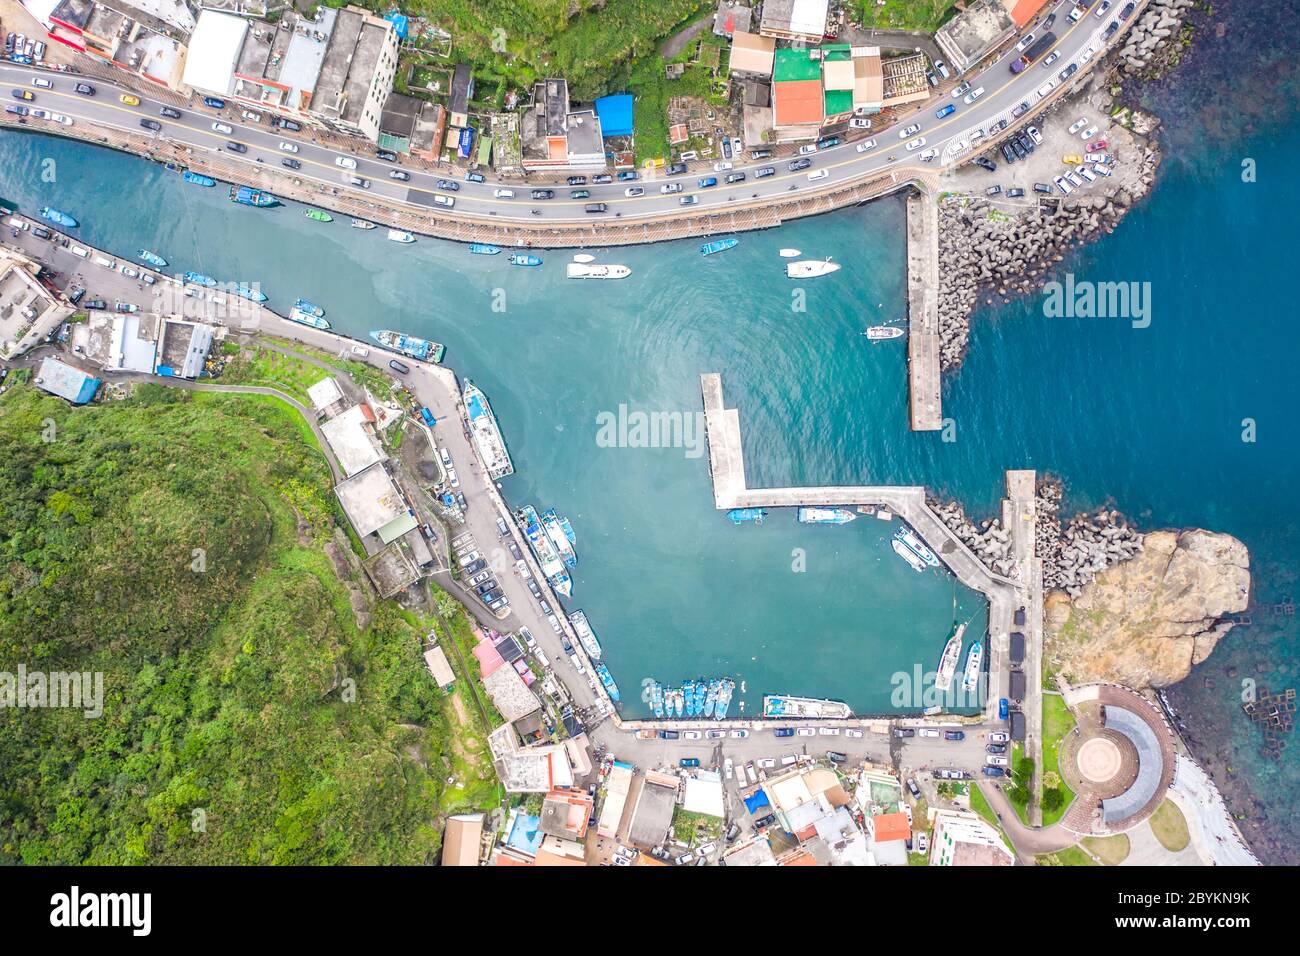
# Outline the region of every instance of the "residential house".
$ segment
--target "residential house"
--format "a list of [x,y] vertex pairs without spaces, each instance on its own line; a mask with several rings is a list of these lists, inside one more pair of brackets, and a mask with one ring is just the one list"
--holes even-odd
[[759,32],[767,36],[810,44],[819,43],[824,36],[828,20],[829,0],[763,0]]
[[47,29],[50,38],[101,63],[167,88],[184,92],[183,76],[188,44],[196,22],[192,10],[186,3],[167,0],[112,0],[108,3],[97,0],[25,0],[25,6]]
[[712,30],[715,35],[722,37],[732,37],[739,32],[746,32],[750,30],[752,19],[752,8],[739,0],[719,0],[715,13]]
[[484,813],[454,815],[448,819],[444,835],[441,866],[478,866],[484,827]]
[[775,52],[772,91],[773,117],[773,134],[777,142],[786,142],[817,139],[822,125],[825,106],[820,57],[813,51],[805,49],[780,49]]
[[37,370],[34,383],[38,388],[64,399],[74,405],[83,405],[92,401],[102,381],[83,370],[51,357],[45,357]]
[[42,342],[75,312],[74,308],[61,293],[45,285],[40,278],[43,268],[41,264],[16,251],[0,249],[0,357],[13,358]]
[[996,829],[973,812],[942,809],[933,813],[933,825],[929,856],[930,864],[940,866],[1014,866],[1015,858]]
[[600,120],[593,109],[575,111],[571,109],[566,81],[562,79],[548,79],[535,84],[531,106],[524,115],[520,129],[522,164],[525,170],[568,171],[589,171],[603,169],[607,166]]
[[762,78],[772,77],[776,42],[774,38],[746,32],[736,32],[733,37],[729,62],[729,72],[731,76]]
[[936,31],[935,41],[956,72],[963,72],[978,64],[984,57],[1015,35],[1017,26],[1002,0],[972,0],[965,8]]

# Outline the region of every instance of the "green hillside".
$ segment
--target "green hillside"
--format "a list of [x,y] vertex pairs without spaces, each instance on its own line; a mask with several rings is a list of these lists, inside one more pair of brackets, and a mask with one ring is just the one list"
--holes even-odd
[[362,630],[325,549],[336,512],[327,467],[300,417],[277,402],[249,397],[183,393],[144,385],[131,400],[76,410],[21,385],[0,398],[0,671],[103,671],[104,713],[95,720],[73,710],[0,709],[0,863],[423,863],[437,854],[441,814],[465,808],[442,805],[444,782],[457,759],[449,750],[448,704],[423,667],[415,618],[392,603],[379,604]]

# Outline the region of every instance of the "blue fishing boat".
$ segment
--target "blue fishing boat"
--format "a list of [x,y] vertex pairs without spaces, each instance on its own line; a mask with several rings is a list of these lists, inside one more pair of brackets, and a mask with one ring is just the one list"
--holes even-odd
[[696,715],[695,696],[695,681],[687,679],[683,684],[681,688],[681,692],[683,697],[683,707],[685,716],[692,717]]
[[390,330],[376,330],[369,333],[374,340],[384,347],[418,359],[437,363],[441,361],[446,349],[442,344]]
[[514,265],[521,266],[534,267],[542,265],[543,260],[539,257],[533,255],[523,254],[512,254],[509,258],[509,262]]
[[217,285],[216,280],[208,276],[194,272],[184,272],[183,278],[185,283],[197,285],[211,288]]
[[708,682],[701,678],[695,682],[694,694],[695,698],[695,711],[696,715],[703,715],[708,691]]
[[303,298],[298,298],[295,302],[293,307],[304,313],[319,318],[323,317],[325,313],[323,309]]
[[279,200],[270,193],[244,186],[231,186],[229,192],[230,200],[236,203],[262,208],[276,206],[280,204]]
[[729,510],[727,513],[728,518],[737,525],[748,522],[752,522],[757,524],[761,524],[766,514],[766,510],[761,508],[738,508]]
[[703,709],[703,716],[712,718],[716,705],[720,681],[715,679],[709,682]]
[[71,216],[59,210],[49,207],[44,207],[39,210],[39,214],[47,220],[65,228],[76,228],[79,222]]
[[734,692],[735,684],[729,677],[721,681],[718,691],[714,714],[715,719],[722,720],[726,718],[727,712]]
[[240,282],[232,291],[236,295],[253,302],[262,303],[266,301],[268,297],[259,290]]
[[652,681],[649,690],[649,701],[652,712],[656,718],[663,718],[665,699],[663,687],[656,681]]
[[940,567],[939,560],[932,550],[925,544],[914,530],[908,527],[904,527],[894,534],[895,539],[901,542],[927,565],[931,567]]
[[480,243],[474,243],[469,246],[469,252],[472,254],[493,256],[501,253],[501,248],[495,245]]
[[215,187],[216,181],[209,177],[186,170],[182,177],[185,182],[204,187]]
[[138,258],[156,268],[165,268],[168,264],[164,258],[148,250],[141,250],[138,254]]
[[620,700],[620,694],[616,684],[606,665],[602,663],[598,663],[594,665],[595,672],[605,687],[612,701],[617,702]]
[[737,238],[728,238],[724,239],[711,241],[700,246],[700,251],[703,256],[709,256],[726,250],[735,247],[739,241]]

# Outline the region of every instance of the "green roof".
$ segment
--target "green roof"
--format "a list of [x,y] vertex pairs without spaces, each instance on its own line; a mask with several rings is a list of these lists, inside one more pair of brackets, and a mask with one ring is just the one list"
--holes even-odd
[[776,49],[773,70],[773,82],[821,80],[821,61],[811,58],[808,50]]
[[825,92],[824,102],[825,106],[824,110],[826,118],[843,113],[849,113],[853,111],[853,90],[830,90]]
[[827,61],[848,60],[852,58],[852,49],[850,45],[844,44],[838,44],[836,45],[825,45],[820,48],[823,55],[823,59]]

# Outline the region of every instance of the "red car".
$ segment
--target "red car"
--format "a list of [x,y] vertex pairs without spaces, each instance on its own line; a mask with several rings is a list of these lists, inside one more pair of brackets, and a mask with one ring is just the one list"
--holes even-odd
[[1108,144],[1105,139],[1088,144],[1087,149],[1088,152],[1099,152],[1105,150]]

